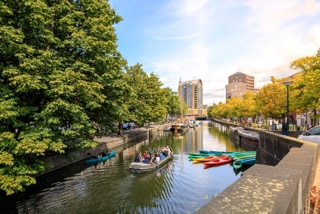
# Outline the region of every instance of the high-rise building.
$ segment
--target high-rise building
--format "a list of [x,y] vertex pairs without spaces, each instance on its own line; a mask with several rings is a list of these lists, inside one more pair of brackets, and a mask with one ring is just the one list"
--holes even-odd
[[203,102],[203,88],[202,81],[201,79],[185,81],[183,83],[180,78],[179,84],[178,91],[180,99],[184,101],[187,105],[188,109],[187,110],[187,116],[202,116],[204,115]]
[[226,86],[226,98],[229,98],[236,97],[241,99],[244,94],[248,91],[250,91],[253,93],[257,92],[257,89],[254,88],[254,77],[252,76],[250,76],[241,72],[236,72],[236,73],[228,77],[228,83]]

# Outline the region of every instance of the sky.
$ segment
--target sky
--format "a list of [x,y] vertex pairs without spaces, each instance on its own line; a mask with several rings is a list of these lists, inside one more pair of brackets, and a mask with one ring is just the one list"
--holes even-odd
[[153,73],[158,76],[164,87],[170,87],[173,91],[177,91],[180,79],[184,81],[201,79],[203,83],[204,104],[210,105],[220,102],[225,102],[226,91],[225,87],[228,83],[228,77],[238,71],[255,77],[255,88],[260,88],[270,82],[270,77],[283,78],[298,72],[289,68],[291,62],[302,57],[315,55],[320,47],[320,0],[196,0],[109,0],[110,6],[124,19],[115,26],[118,39],[117,44],[119,50],[130,66],[140,63],[146,73]]

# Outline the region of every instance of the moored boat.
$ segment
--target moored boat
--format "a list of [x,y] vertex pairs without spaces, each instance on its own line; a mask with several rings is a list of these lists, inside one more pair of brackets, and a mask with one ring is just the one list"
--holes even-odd
[[207,162],[204,162],[205,167],[213,166],[218,165],[226,164],[232,162],[232,159],[229,157],[225,157],[223,158],[219,158],[219,159]]
[[196,163],[201,163],[211,161],[217,160],[218,159],[229,158],[229,156],[207,156],[209,157],[194,158],[193,157],[193,162]]
[[115,156],[116,152],[117,151],[113,151],[111,152],[105,156],[100,158],[92,158],[88,160],[85,161],[87,165],[88,164],[94,164],[105,161],[110,158],[114,156]]
[[189,159],[192,160],[196,158],[199,158],[213,156],[209,154],[192,153],[189,153]]
[[255,164],[256,160],[255,156],[254,158],[247,158],[234,160],[233,165],[234,168],[237,169],[238,169],[242,167],[242,165],[246,165],[251,166]]
[[243,148],[249,150],[257,150],[257,149],[259,145],[259,134],[253,131],[245,130],[238,130],[239,134],[239,145]]
[[185,124],[181,123],[175,123],[177,124],[172,124],[171,129],[170,127],[170,131],[175,132],[183,132],[188,128]]
[[233,152],[219,151],[205,150],[199,150],[200,155],[201,154],[206,154],[215,155],[219,156],[217,155],[223,155],[235,153]]
[[238,142],[239,140],[239,129],[240,131],[243,130],[245,129],[243,127],[239,127],[235,126],[237,127],[230,126],[229,128],[229,132],[230,138]]

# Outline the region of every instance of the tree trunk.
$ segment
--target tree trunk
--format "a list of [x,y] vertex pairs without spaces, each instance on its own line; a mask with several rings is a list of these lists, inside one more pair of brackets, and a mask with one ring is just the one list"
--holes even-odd
[[313,109],[313,119],[314,117],[313,121],[313,125],[312,123],[313,127],[317,125],[318,125],[317,112],[317,110],[315,109]]

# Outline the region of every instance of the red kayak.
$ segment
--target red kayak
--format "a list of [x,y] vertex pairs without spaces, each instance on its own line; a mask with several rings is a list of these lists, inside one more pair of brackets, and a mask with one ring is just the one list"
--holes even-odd
[[228,157],[224,157],[222,158],[216,159],[211,161],[205,162],[204,163],[205,167],[217,165],[220,165],[232,162],[232,158]]
[[211,156],[199,158],[194,158],[193,161],[195,163],[201,163],[206,162],[213,161],[225,158],[229,158],[229,156],[225,155],[221,156]]

